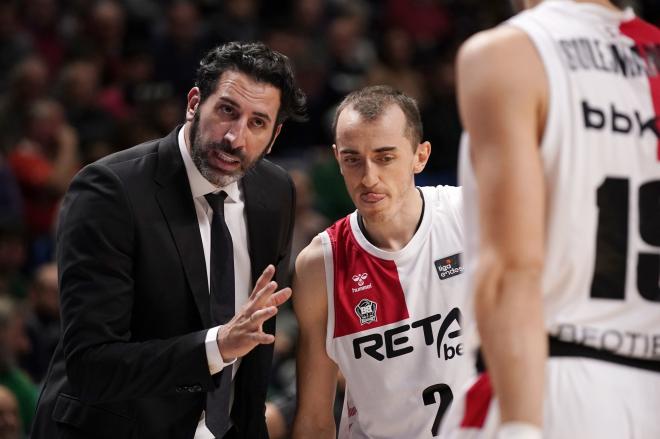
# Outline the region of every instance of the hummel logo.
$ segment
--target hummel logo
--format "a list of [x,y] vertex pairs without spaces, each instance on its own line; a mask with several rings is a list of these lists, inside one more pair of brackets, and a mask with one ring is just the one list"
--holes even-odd
[[369,275],[366,273],[357,274],[353,275],[351,279],[357,283],[357,287],[351,287],[351,292],[356,293],[371,289],[373,287],[372,283],[366,284],[365,285],[365,281]]
[[357,274],[352,276],[352,279],[353,281],[358,283],[358,286],[362,286],[364,285],[364,281],[368,276],[368,274],[366,273],[360,273],[362,274]]

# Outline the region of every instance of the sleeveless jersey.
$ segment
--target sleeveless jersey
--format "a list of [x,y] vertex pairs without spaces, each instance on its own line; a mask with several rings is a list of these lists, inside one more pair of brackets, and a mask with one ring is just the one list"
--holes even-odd
[[436,436],[440,419],[453,400],[453,392],[471,378],[471,367],[465,359],[461,333],[461,302],[463,298],[462,236],[461,193],[459,187],[421,187],[425,203],[424,214],[418,229],[408,244],[399,251],[384,251],[371,244],[359,229],[357,211],[340,220],[320,234],[323,247],[328,297],[328,314],[326,348],[329,357],[336,363],[346,379],[344,413],[339,438],[393,438],[431,438]]
[[[536,7],[517,15],[507,23],[524,31],[536,47],[544,66],[548,80],[549,106],[541,150],[546,188],[546,250],[542,286],[546,326],[551,337],[551,353],[554,342],[581,352],[603,354],[605,358],[646,365],[652,369],[660,366],[660,126],[660,30],[636,17],[631,10],[613,11],[597,5],[566,0],[546,0]],[[465,135],[461,150],[460,179],[465,191],[466,243],[466,261],[474,260],[479,248],[477,189],[469,158],[469,139]],[[479,343],[471,327],[466,334],[470,347]],[[474,266],[467,265],[468,283]]]

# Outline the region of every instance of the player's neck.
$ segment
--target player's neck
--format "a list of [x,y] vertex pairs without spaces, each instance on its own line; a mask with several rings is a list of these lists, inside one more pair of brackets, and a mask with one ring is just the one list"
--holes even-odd
[[412,238],[421,223],[424,210],[424,201],[422,193],[416,187],[412,187],[408,192],[406,197],[399,208],[390,216],[362,217],[362,221],[361,228],[366,238],[374,245],[382,250],[391,251],[396,251],[402,249]]

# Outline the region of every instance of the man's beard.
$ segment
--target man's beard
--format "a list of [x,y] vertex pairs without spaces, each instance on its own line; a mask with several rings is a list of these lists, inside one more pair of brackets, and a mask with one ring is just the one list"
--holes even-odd
[[[268,148],[264,148],[264,151],[254,160],[250,162],[246,162],[245,154],[242,149],[237,150],[233,149],[230,143],[225,140],[218,142],[203,143],[198,129],[199,121],[199,112],[196,112],[190,127],[191,157],[195,165],[204,178],[217,187],[224,187],[240,179],[262,159],[266,155]],[[208,160],[208,155],[212,150],[221,151],[239,159],[240,161],[240,166],[238,170],[231,174],[226,174],[209,165]]]

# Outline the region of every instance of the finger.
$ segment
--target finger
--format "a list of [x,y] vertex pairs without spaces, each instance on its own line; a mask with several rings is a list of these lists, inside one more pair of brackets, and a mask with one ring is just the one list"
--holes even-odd
[[260,344],[271,344],[275,341],[275,337],[273,335],[261,332],[257,333],[252,334],[253,341]]
[[271,296],[277,289],[277,283],[274,281],[272,281],[267,284],[267,286],[257,293],[253,301],[254,302],[255,310],[268,306],[269,306]]
[[272,280],[272,278],[275,272],[275,267],[270,263],[264,270],[258,279],[251,294],[250,295],[249,299],[251,299]]
[[277,289],[277,283],[274,281],[272,281],[267,284],[260,290],[250,299],[246,305],[246,312],[248,315],[253,313],[262,308],[268,305],[268,300],[273,292]]
[[260,328],[263,323],[270,318],[277,314],[279,308],[272,306],[270,307],[264,308],[257,311],[252,314],[249,319],[250,323],[254,326]]
[[279,306],[286,302],[290,298],[292,294],[292,289],[288,287],[273,293],[270,297],[268,303],[269,306]]

